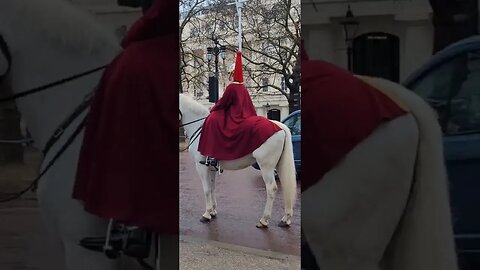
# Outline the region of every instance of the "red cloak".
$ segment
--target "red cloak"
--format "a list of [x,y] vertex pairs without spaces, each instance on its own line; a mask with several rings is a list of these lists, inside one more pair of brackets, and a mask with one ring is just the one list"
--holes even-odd
[[302,51],[301,81],[302,89],[302,120],[305,124],[302,133],[302,173],[301,178],[303,191],[318,181],[361,141],[367,137],[383,122],[389,121],[406,113],[401,107],[380,91],[359,79],[349,72],[329,63],[319,60],[306,60],[306,52]]
[[83,201],[86,211],[107,219],[111,218],[124,223],[138,226],[156,232],[178,234],[178,148],[176,144],[178,140],[178,83],[179,79],[178,64],[178,2],[171,0],[159,0],[154,2],[146,14],[133,25],[122,43],[124,49],[105,70],[92,104],[87,120],[84,138],[79,160],[73,198]]
[[209,115],[205,121],[203,126],[198,149],[203,155],[215,158],[221,160],[231,160],[240,158],[252,152],[259,147],[270,137],[281,128],[266,118],[257,115],[249,94],[245,86],[239,83],[231,83],[226,89],[223,95],[211,110]]

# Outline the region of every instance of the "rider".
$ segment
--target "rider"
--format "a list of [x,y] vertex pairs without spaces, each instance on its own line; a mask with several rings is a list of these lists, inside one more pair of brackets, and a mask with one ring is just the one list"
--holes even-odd
[[200,163],[210,166],[217,167],[217,160],[231,160],[240,158],[252,152],[274,133],[282,129],[270,121],[264,121],[263,117],[257,116],[256,111],[248,91],[243,82],[241,52],[236,52],[236,59],[232,82],[226,88],[222,96],[210,111],[210,113],[203,126],[198,149],[202,155],[207,157],[206,161]]
[[[178,209],[174,207],[178,202],[178,172],[170,168],[178,168],[178,160],[171,157],[179,154],[174,142],[178,141],[178,123],[176,112],[178,108],[178,88],[179,74],[178,69],[172,68],[178,65],[178,2],[174,0],[153,0],[150,7],[144,10],[144,14],[131,28],[122,42],[123,51],[114,59],[106,69],[100,82],[89,112],[83,143],[80,154],[73,197],[81,201],[86,211],[110,221],[128,226],[129,244],[123,252],[129,256],[145,258],[148,254],[152,232],[178,238]],[[80,244],[86,248],[102,251],[106,237],[90,237],[82,240]],[[121,234],[113,233],[110,237],[112,245],[118,248],[123,243]]]

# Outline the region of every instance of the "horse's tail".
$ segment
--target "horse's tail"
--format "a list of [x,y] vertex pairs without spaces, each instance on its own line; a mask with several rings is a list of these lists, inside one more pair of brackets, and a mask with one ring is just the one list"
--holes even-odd
[[416,120],[419,131],[419,139],[414,177],[408,203],[394,239],[390,247],[395,269],[404,270],[410,269],[441,270],[454,270],[458,268],[454,240],[448,189],[448,179],[444,161],[442,137],[442,133],[434,110],[421,98],[412,92],[390,81],[378,79],[366,78],[364,79],[371,84],[388,92],[404,104]]
[[294,160],[292,140],[292,136],[290,131],[288,127],[281,123],[275,122],[285,131],[285,137],[283,149],[282,153],[276,167],[277,167],[277,172],[279,177],[283,192],[284,201],[285,209],[287,213],[293,211],[293,207],[296,199],[296,187],[297,189],[296,174]]

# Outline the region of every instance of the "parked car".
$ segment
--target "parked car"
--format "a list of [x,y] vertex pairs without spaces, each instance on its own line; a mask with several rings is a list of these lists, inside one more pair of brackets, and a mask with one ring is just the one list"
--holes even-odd
[[[297,174],[297,178],[299,176],[301,167],[301,111],[297,110],[288,115],[285,119],[281,121],[284,124],[290,129],[292,136],[293,149],[295,166]],[[258,164],[254,164],[253,167],[259,170]]]
[[475,36],[455,43],[434,55],[430,60],[405,80],[403,84],[426,100],[437,111],[444,135],[444,150],[450,185],[450,194],[456,245],[462,270],[480,269],[480,114],[480,36]]

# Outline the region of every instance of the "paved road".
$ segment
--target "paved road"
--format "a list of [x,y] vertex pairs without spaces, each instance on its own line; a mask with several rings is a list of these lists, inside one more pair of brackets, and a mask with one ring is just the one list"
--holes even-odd
[[[280,184],[274,205],[269,229],[257,229],[255,225],[263,212],[266,199],[265,187],[259,171],[249,168],[239,171],[225,172],[217,178],[216,193],[218,208],[218,217],[209,224],[204,224],[199,221],[205,210],[205,201],[200,180],[194,168],[194,164],[188,152],[180,152],[180,234],[259,249],[274,251],[299,256],[300,252],[300,197],[299,195],[294,210],[294,216],[291,227],[287,229],[278,227],[277,224],[283,214],[283,197]],[[300,186],[296,192],[300,195]]]
[[[231,252],[229,246],[215,245],[211,241],[201,242],[202,238],[231,244],[295,255],[300,255],[300,221],[299,202],[296,206],[297,211],[291,228],[287,230],[277,227],[275,223],[281,218],[282,195],[278,196],[274,207],[273,222],[268,230],[257,229],[255,225],[263,210],[265,198],[263,183],[257,171],[248,169],[244,171],[223,174],[220,178],[217,190],[219,207],[219,215],[216,221],[208,225],[198,222],[204,210],[204,202],[200,182],[184,154],[180,154],[182,158],[181,185],[181,233],[200,241],[189,242],[182,241],[180,245],[182,260],[187,269],[230,269],[221,267],[222,260],[213,260],[216,254],[221,254],[232,261],[236,261],[238,269],[248,269],[248,265],[258,262],[267,265],[275,265],[279,269],[298,269],[299,260],[298,257],[284,257],[274,258],[270,255],[257,252],[247,252],[243,249],[235,248],[236,252]],[[22,200],[0,205],[0,270],[64,270],[62,252],[59,246],[51,240],[44,226],[33,195],[29,193]],[[0,191],[15,192],[26,186],[31,180],[35,171],[32,166],[9,166],[0,168]],[[190,174],[190,180],[184,177]],[[193,264],[201,268],[192,268]],[[6,195],[0,193],[0,198]]]
[[0,208],[0,269],[5,270],[18,270],[22,269],[37,270],[64,270],[60,247],[52,242],[48,234],[45,229],[38,211],[33,203],[21,202],[14,206],[11,204],[7,207]]

